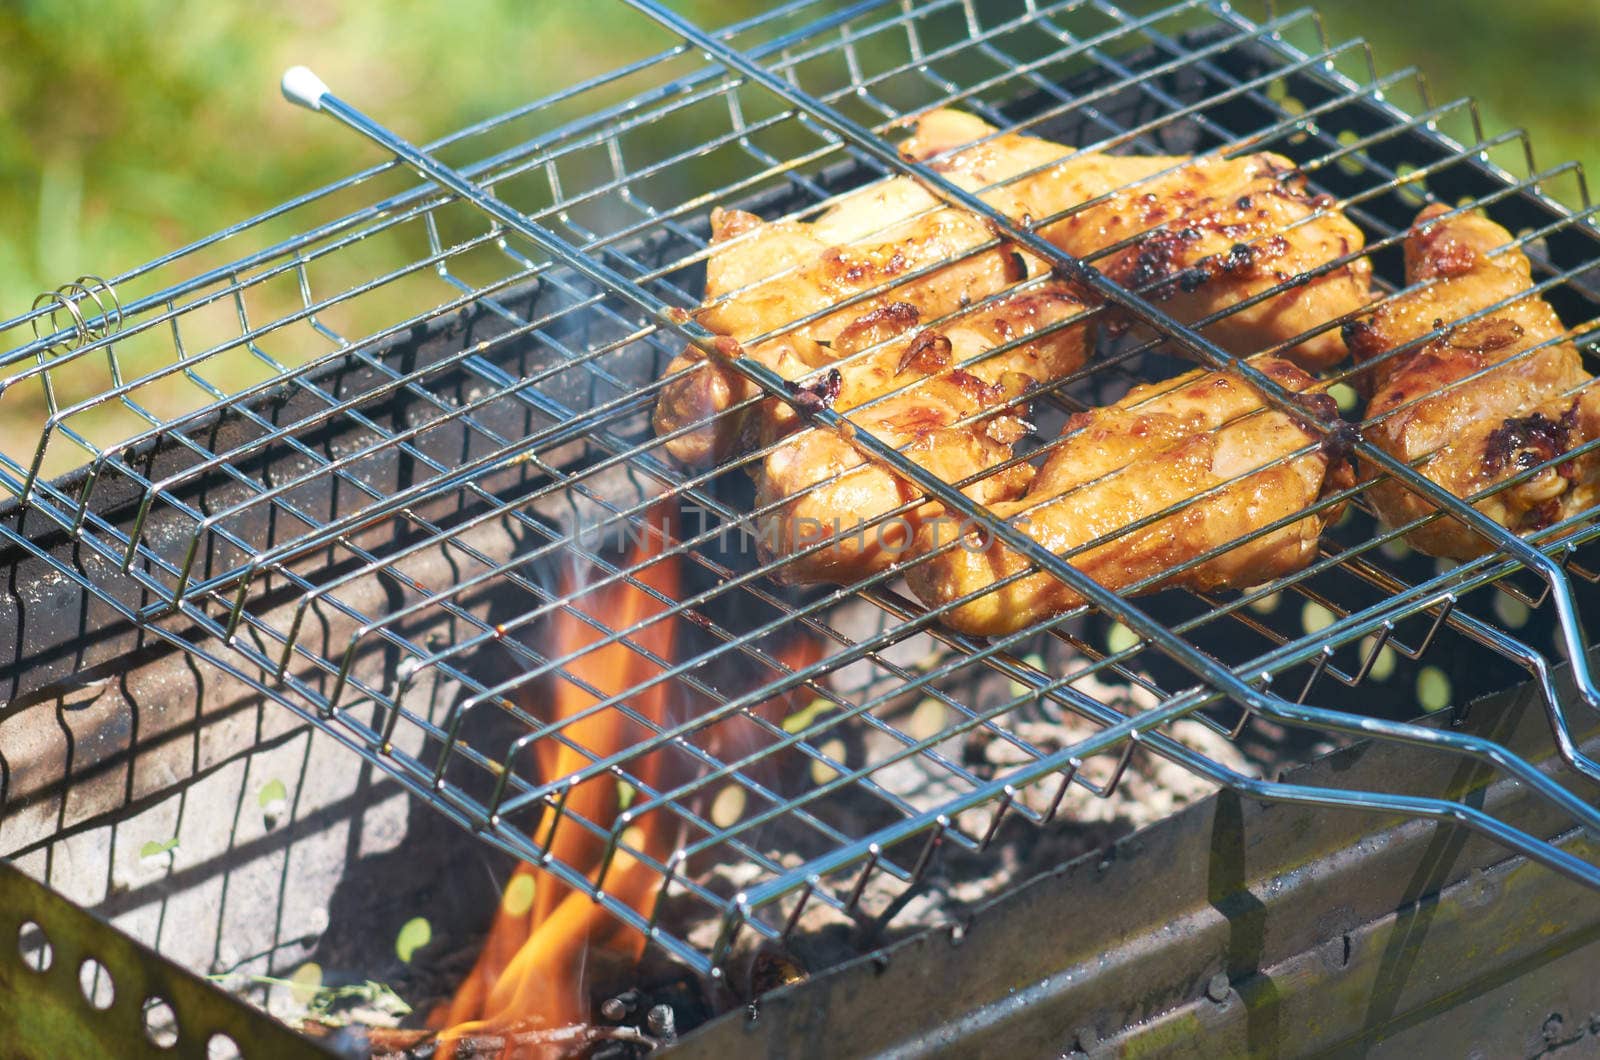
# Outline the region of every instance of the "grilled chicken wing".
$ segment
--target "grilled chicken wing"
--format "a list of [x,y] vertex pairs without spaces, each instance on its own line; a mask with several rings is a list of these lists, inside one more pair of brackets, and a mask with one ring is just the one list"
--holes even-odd
[[[1326,510],[1294,519],[1328,489],[1351,481],[1349,464],[1316,444],[1318,440],[1290,416],[1265,408],[1254,390],[1234,374],[1201,370],[1162,384],[1137,387],[1114,405],[1075,415],[1065,427],[1065,441],[1052,452],[1023,498],[991,505],[991,510],[1058,555],[1079,548],[1068,562],[1107,588],[1121,590],[1238,540],[1238,545],[1142,590],[1184,587],[1200,590],[1253,585],[1298,570],[1314,558],[1322,528],[1338,512]],[[911,566],[906,579],[930,608],[981,592],[943,616],[947,626],[972,635],[1003,635],[1082,604],[1082,597],[1050,573],[1034,572],[995,589],[996,582],[1027,569],[1030,563],[1008,546],[945,520],[930,520],[918,535],[917,550],[926,553],[962,534],[959,544]],[[1290,363],[1265,357],[1254,363],[1286,388],[1304,392],[1315,381]],[[1176,505],[1180,509],[1136,530],[1128,527]],[[1332,404],[1326,395],[1306,394],[1305,401]],[[1262,528],[1282,518],[1293,521],[1262,534]]]
[[[714,211],[712,218],[713,251],[707,263],[705,305],[695,316],[708,329],[742,342],[744,353],[792,380],[837,359],[829,344],[853,322],[893,303],[912,306],[923,320],[937,319],[1003,290],[1025,278],[1029,270],[1024,256],[1005,246],[974,250],[994,238],[982,221],[967,212],[941,207],[933,196],[909,180],[891,178],[853,195],[813,222],[766,222],[744,211]],[[670,456],[689,467],[721,462],[737,449],[749,416],[715,416],[757,394],[757,388],[727,366],[714,362],[664,387],[653,419],[658,436],[693,428],[664,442]],[[669,364],[669,374],[705,360],[701,350],[690,348]],[[855,298],[896,278],[931,268],[929,272],[867,297]]]
[[[1362,247],[1362,233],[1322,200],[1310,197],[1283,157],[1264,153],[1233,160],[1087,154],[1034,137],[1001,133],[973,116],[942,109],[924,116],[903,148],[1016,220],[1048,217],[1105,195],[1108,199],[1043,228],[1042,235],[1079,258],[1117,247],[1100,265],[1117,279],[1140,286],[1182,319],[1193,322]],[[740,211],[715,211],[701,324],[743,344],[742,351],[792,379],[837,357],[828,344],[851,322],[893,303],[910,304],[926,322],[993,295],[1043,270],[1043,263],[1003,243],[975,251],[994,238],[986,223],[966,211],[946,207],[908,177],[879,181],[844,198],[814,221],[766,222]],[[655,412],[655,428],[670,455],[685,465],[702,466],[723,460],[738,448],[751,415],[717,415],[755,396],[755,388],[728,366],[713,362],[665,386]],[[1368,266],[1360,257],[1212,324],[1209,335],[1239,354],[1281,345],[1366,303]],[[1285,354],[1313,368],[1329,364],[1345,355],[1336,335],[1323,334],[1293,345]],[[693,348],[671,362],[672,374],[707,359]]]
[[[1266,151],[1237,158],[1127,157],[1079,152],[1035,138],[1006,134],[979,143],[934,166],[968,187],[989,185],[1055,162],[1053,169],[1004,186],[1040,220],[1099,199],[1040,230],[1043,237],[1079,259],[1101,255],[1093,264],[1119,283],[1142,293],[1181,321],[1190,324],[1300,277],[1302,282],[1209,324],[1203,333],[1230,352],[1246,355],[1272,349],[1351,313],[1370,301],[1370,263],[1360,255],[1365,237],[1325,196],[1311,196],[1291,160]],[[920,161],[996,132],[977,118],[947,110],[928,114],[901,150]],[[1276,353],[1312,370],[1330,366],[1346,356],[1336,329],[1329,328]]]
[[[857,427],[902,449],[909,458],[954,484],[991,471],[1011,458],[1013,445],[1027,430],[1027,405],[1019,399],[1036,380],[1056,378],[1082,365],[1085,357],[1083,329],[1057,326],[1084,309],[1064,288],[1047,284],[971,314],[941,331],[915,330],[916,312],[898,303],[843,332],[834,349],[848,352],[857,342],[877,341],[879,349],[844,369],[835,408],[849,412]],[[764,558],[789,557],[778,576],[790,583],[847,582],[860,579],[905,558],[921,524],[944,509],[929,501],[879,524],[874,521],[919,496],[917,489],[877,463],[868,462],[852,441],[830,429],[808,428],[797,432],[754,465],[757,510],[778,505],[758,520],[758,539]],[[965,488],[967,495],[985,504],[1018,496],[1033,477],[1032,465],[1020,463],[988,474]],[[776,415],[764,420],[766,430],[784,431],[799,425]],[[833,538],[826,546],[808,552],[808,547]]]
[[[1505,229],[1477,214],[1450,214],[1449,207],[1434,205],[1422,210],[1405,244],[1407,283],[1421,286],[1403,291],[1365,320],[1345,326],[1345,339],[1358,362],[1372,362],[1366,438],[1397,458],[1419,466],[1420,472],[1458,497],[1470,497],[1600,436],[1600,396],[1557,314],[1543,298],[1524,296],[1532,284],[1530,264]],[[1520,534],[1541,529],[1593,507],[1600,498],[1600,454],[1590,452],[1557,464],[1475,503],[1480,512]],[[1440,518],[1410,533],[1406,540],[1418,550],[1441,558],[1468,559],[1490,552],[1491,544],[1455,519]],[[1372,501],[1387,524],[1400,527],[1435,510],[1433,505],[1388,477],[1371,486]],[[1485,309],[1484,315],[1454,325],[1437,338],[1408,349],[1407,345]]]

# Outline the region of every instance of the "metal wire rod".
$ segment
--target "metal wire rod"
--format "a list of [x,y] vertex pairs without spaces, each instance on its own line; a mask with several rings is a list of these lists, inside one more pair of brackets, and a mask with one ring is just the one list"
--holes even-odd
[[[664,812],[687,830],[682,850],[646,867],[686,899],[725,917],[725,937],[709,950],[687,942],[673,922],[622,914],[701,971],[744,921],[771,938],[799,917],[776,901],[797,891],[854,917],[872,875],[915,886],[940,843],[979,852],[1006,818],[1051,822],[1069,789],[1110,798],[1139,746],[1201,778],[1254,796],[1457,820],[1550,864],[1545,840],[1446,797],[1420,800],[1262,782],[1169,734],[1179,716],[1238,737],[1251,717],[1470,757],[1530,783],[1543,801],[1590,827],[1594,816],[1495,746],[1323,707],[1364,683],[1386,689],[1466,648],[1536,681],[1561,758],[1595,776],[1545,653],[1548,617],[1574,592],[1572,550],[1600,536],[1581,516],[1518,543],[1445,571],[1401,557],[1405,534],[1482,499],[1452,498],[1405,526],[1376,526],[1363,482],[1318,499],[1305,515],[1344,505],[1356,522],[1328,531],[1312,564],[1239,594],[1171,593],[1135,609],[1128,597],[1223,547],[991,642],[959,637],[938,624],[957,602],[925,609],[895,587],[917,556],[838,588],[797,595],[772,583],[831,542],[743,561],[720,535],[784,513],[783,499],[752,506],[731,482],[783,444],[777,441],[702,472],[674,468],[644,416],[677,374],[661,371],[684,337],[757,385],[733,416],[786,393],[783,382],[683,315],[701,302],[698,272],[717,252],[705,230],[707,208],[738,205],[770,219],[809,221],[877,178],[921,178],[941,208],[969,209],[877,138],[908,114],[955,103],[1004,130],[1025,129],[1090,149],[1205,155],[1280,149],[1369,236],[1361,254],[1394,257],[1414,189],[1455,205],[1461,186],[1516,232],[1511,247],[1551,242],[1530,296],[1582,295],[1587,224],[1526,211],[1550,180],[1582,177],[1575,166],[1497,176],[1478,157],[1521,138],[1483,135],[1470,102],[1455,101],[1407,115],[1386,98],[1406,77],[1380,75],[1359,41],[1304,55],[1281,39],[1305,14],[1258,25],[1206,0],[1132,17],[1104,0],[1033,3],[993,16],[966,0],[889,4],[866,1],[791,23],[767,20],[691,38],[551,97],[570,108],[547,128],[508,129],[513,118],[542,120],[532,103],[418,149],[381,129],[392,157],[362,170],[363,180],[408,165],[424,179],[395,196],[376,191],[343,217],[262,235],[227,267],[191,256],[205,241],[114,277],[107,288],[125,315],[101,335],[94,297],[22,318],[55,344],[4,355],[0,394],[17,402],[39,388],[48,416],[31,466],[0,458],[4,489],[28,481],[30,529],[61,526],[105,581],[62,574],[143,624],[170,613],[163,639],[240,670],[462,825],[592,893],[593,882],[550,856],[548,829],[561,822],[620,850],[630,820],[590,821],[563,802],[572,784],[620,777],[637,788],[632,813]],[[1097,290],[1156,327],[1029,396],[1047,440],[1017,448],[1004,467],[1035,463],[1065,443],[1052,422],[1165,373],[1163,341],[1216,368],[1235,364],[1197,338],[1212,323],[1290,290],[1285,283],[1181,328],[1139,291]],[[694,576],[681,594],[661,594],[639,580],[643,569],[564,528],[629,535],[657,493],[711,518],[661,548]],[[569,682],[645,735],[613,755],[591,760],[567,719],[542,724],[527,698],[546,678]],[[584,626],[597,649],[618,644],[662,672],[630,688],[601,687],[571,673],[578,653],[542,650],[539,624],[559,614]],[[586,596],[613,584],[643,593],[691,633],[670,656],[641,648],[633,625],[586,614]],[[935,500],[986,525],[993,515],[859,430],[860,449]],[[730,899],[684,867],[694,852],[748,864],[754,883]],[[1056,556],[1003,525],[996,536],[1038,569],[1078,587],[1072,553]],[[695,710],[664,725],[643,719],[630,700],[668,686],[693,699]],[[540,741],[578,751],[585,763],[566,777],[529,777],[526,756]],[[48,441],[92,455],[82,478],[52,482],[42,471]],[[584,589],[554,590],[537,570],[566,553],[597,572]],[[640,756],[667,750],[690,772],[654,787],[636,784]],[[1498,588],[1540,614],[1525,635],[1487,613]],[[352,177],[230,229],[237,239],[266,219],[283,226]],[[788,666],[776,649],[793,630],[829,646],[818,663]],[[1040,738],[1028,725],[1070,717],[1101,728],[1091,740]],[[149,387],[191,385],[203,407],[164,416]],[[272,377],[237,389],[209,370],[238,354]],[[785,754],[818,774],[795,795],[764,773]],[[466,721],[503,714],[520,738],[481,745]],[[1128,239],[1081,263],[1047,251],[1059,274],[1094,280],[1093,262],[1136,245]],[[969,733],[1004,747],[1004,770],[954,751]],[[90,420],[109,408],[132,424],[125,440],[107,442]],[[816,700],[782,720],[754,709],[769,696]],[[726,785],[750,805],[731,821],[707,808]],[[276,285],[298,287],[299,301],[263,314],[257,301]],[[236,307],[238,323],[219,338],[189,323]],[[891,294],[904,275],[823,310],[821,316]],[[821,430],[851,429],[867,406],[810,419]],[[1557,648],[1581,647],[1573,610],[1557,615]],[[999,241],[1038,230],[980,210]],[[767,841],[791,828],[807,853],[791,862]],[[720,749],[707,741],[728,724],[757,742]],[[307,362],[290,361],[273,341],[312,339]],[[141,360],[169,327],[176,360]],[[812,313],[749,341],[777,340],[821,318]],[[380,326],[343,311],[384,300]],[[1354,251],[1288,282],[1304,282],[1362,256]],[[506,654],[516,671],[484,670],[481,652]],[[1471,121],[1465,148],[1434,126]],[[932,728],[910,716],[924,698],[940,710]],[[460,320],[474,329],[460,347],[440,341]],[[447,142],[460,165],[425,170]],[[1104,682],[1126,683],[1137,702],[1119,704]],[[468,137],[501,127],[500,142],[475,148]],[[1384,654],[1403,660],[1393,678],[1374,669]],[[353,257],[357,248],[382,248],[376,268]],[[1084,755],[1105,755],[1108,771],[1082,769]],[[1593,868],[1553,863],[1593,884]]]

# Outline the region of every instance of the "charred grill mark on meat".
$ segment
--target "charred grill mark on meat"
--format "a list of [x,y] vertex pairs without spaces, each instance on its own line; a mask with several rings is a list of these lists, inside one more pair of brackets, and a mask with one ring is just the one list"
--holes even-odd
[[[1531,266],[1504,229],[1479,215],[1433,206],[1423,210],[1406,241],[1407,288],[1365,320],[1349,323],[1342,332],[1354,357],[1368,366],[1368,439],[1460,498],[1483,496],[1474,506],[1495,521],[1517,533],[1540,530],[1591,510],[1600,499],[1600,461],[1593,452],[1561,458],[1600,435],[1600,396],[1559,318],[1544,299],[1531,294]],[[1407,535],[1413,547],[1432,555],[1465,560],[1488,552],[1494,545],[1457,520],[1435,519]],[[1433,504],[1389,477],[1371,486],[1371,501],[1388,525],[1405,525],[1434,513]]]
[[[1510,467],[1526,470],[1547,462],[1571,449],[1570,439],[1578,424],[1578,403],[1575,399],[1558,419],[1552,420],[1541,411],[1525,416],[1507,418],[1489,434],[1483,452],[1483,467],[1487,474],[1496,475]],[[1575,478],[1576,470],[1571,460],[1557,466],[1556,470],[1569,480]]]

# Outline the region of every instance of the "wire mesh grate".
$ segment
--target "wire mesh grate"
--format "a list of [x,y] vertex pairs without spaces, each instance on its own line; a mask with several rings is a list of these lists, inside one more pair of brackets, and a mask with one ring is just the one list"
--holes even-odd
[[[1049,823],[1072,788],[1110,795],[1135,754],[1152,754],[1249,794],[1459,819],[1593,883],[1600,873],[1449,795],[1426,801],[1276,783],[1174,737],[1171,722],[1188,717],[1243,742],[1255,717],[1314,734],[1362,735],[1497,761],[1585,824],[1594,811],[1490,745],[1402,721],[1467,659],[1486,689],[1529,674],[1541,680],[1558,738],[1567,730],[1549,665],[1584,659],[1579,610],[1593,596],[1582,547],[1600,531],[1575,519],[1466,563],[1434,565],[1376,519],[1363,482],[1320,499],[1318,508],[1346,507],[1310,567],[1245,592],[1120,594],[989,641],[952,633],[888,571],[835,590],[793,590],[752,546],[762,514],[741,471],[760,450],[700,473],[673,466],[648,420],[684,336],[637,301],[455,194],[386,162],[108,281],[80,277],[1,328],[0,410],[37,430],[37,444],[0,452],[0,479],[27,521],[2,532],[37,555],[46,532],[69,531],[86,559],[62,570],[112,606],[298,710],[460,823],[579,886],[697,969],[715,968],[740,930],[778,938],[812,901],[857,915],[869,875],[916,883],[944,843],[982,850],[1007,818]],[[1521,134],[1485,135],[1469,100],[1434,105],[1411,72],[1381,75],[1361,41],[1330,44],[1303,10],[1254,23],[1221,4],[1190,2],[1138,17],[1099,0],[998,4],[934,0],[827,7],[801,2],[712,35],[674,24],[663,52],[427,146],[479,188],[660,304],[692,312],[701,301],[713,206],[739,205],[766,218],[812,218],[847,192],[897,171],[881,140],[909,115],[946,105],[1075,147],[1135,154],[1282,152],[1363,231],[1383,292],[1397,290],[1402,235],[1423,202],[1476,203],[1507,226],[1534,260],[1540,291],[1570,322],[1594,318],[1596,231],[1578,167],[1537,168]],[[1039,395],[1039,433],[1178,367],[1167,351],[1206,339],[1154,310],[1155,337],[1127,337]],[[667,895],[722,918],[713,940],[627,906],[551,851],[557,828],[578,829],[668,880]],[[620,691],[594,685],[582,660],[620,642],[648,664],[651,676]],[[582,782],[617,782],[632,799],[617,821],[591,819],[568,800]],[[613,713],[640,735],[610,756],[588,753],[574,726]],[[695,868],[730,859],[750,867],[746,888],[732,895],[710,889]],[[629,830],[653,814],[670,818],[682,839],[668,852],[649,850]],[[555,682],[587,694],[588,708],[556,725],[540,712]],[[1066,744],[1039,739],[1040,725],[1072,716],[1098,729]],[[627,624],[589,605],[620,591],[643,603]],[[653,575],[666,555],[682,563],[682,584],[664,592]],[[1353,410],[1355,368],[1322,375]],[[1107,282],[1107,305],[1145,312],[1137,295]],[[669,658],[649,634],[665,617],[679,629]],[[558,622],[585,632],[562,651],[546,634]],[[1001,744],[1003,766],[967,754],[973,742]],[[540,767],[552,747],[579,757],[570,770]],[[652,688],[672,704],[664,715],[641,709]],[[1554,188],[1583,204],[1571,213],[1545,194]],[[1582,665],[1579,696],[1600,703]],[[783,82],[765,86],[743,62]]]

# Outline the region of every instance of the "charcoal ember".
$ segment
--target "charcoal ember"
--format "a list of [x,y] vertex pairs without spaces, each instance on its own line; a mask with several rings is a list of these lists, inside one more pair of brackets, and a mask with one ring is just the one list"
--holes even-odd
[[437,1060],[447,1055],[454,1060],[489,1060],[509,1055],[536,1060],[567,1060],[578,1057],[616,1059],[642,1057],[659,1046],[659,1040],[633,1027],[605,1027],[581,1024],[551,1028],[533,1026],[481,1032],[459,1038],[448,1053],[430,1031],[356,1027],[332,1029],[302,1028],[334,1050],[336,1055],[368,1057],[372,1060]]

